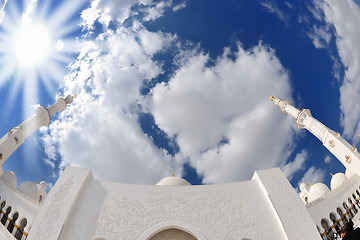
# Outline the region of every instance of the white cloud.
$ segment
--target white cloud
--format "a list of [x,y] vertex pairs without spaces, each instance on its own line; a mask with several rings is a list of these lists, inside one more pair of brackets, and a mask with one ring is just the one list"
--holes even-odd
[[122,1],[114,0],[95,0],[91,2],[91,7],[82,11],[81,16],[83,20],[82,26],[83,26],[87,29],[92,29],[95,22],[97,20],[102,24],[107,27],[111,20],[116,20],[118,24],[122,24],[125,20],[132,16],[140,14],[136,11],[131,11],[131,7],[135,5],[141,6],[140,12],[144,13],[143,21],[152,21],[164,15],[166,9],[171,8],[171,6],[173,11],[177,11],[187,6],[185,2],[184,2],[174,6],[172,1],[166,0],[160,1],[156,3],[151,0],[120,0]]
[[315,18],[317,20],[321,22],[323,21],[322,10],[323,0],[313,0],[313,5],[309,5],[308,8],[308,9],[312,14]]
[[[316,25],[314,24],[310,30],[306,33],[312,41],[314,46],[319,49],[328,47],[331,37],[332,34],[329,25],[325,22],[324,24],[324,14],[322,8],[323,4],[324,4],[323,0],[313,0],[313,5],[308,5],[307,9],[309,10],[315,19],[319,22],[321,22],[321,25]],[[310,23],[307,16],[305,15],[304,15],[300,17],[308,24],[311,25],[314,23]]]
[[174,12],[178,11],[186,7],[186,2],[181,2],[183,3],[180,3],[174,6],[172,9]]
[[149,55],[152,55],[164,48],[168,47],[171,42],[176,40],[176,37],[170,34],[168,34],[151,32],[142,27],[141,23],[135,21],[133,24],[132,30],[138,34],[140,40],[140,44],[145,53]]
[[54,142],[53,141],[48,133],[49,133],[49,131],[47,127],[42,127],[41,126],[40,131],[43,135],[41,139],[45,152],[46,157],[47,155],[47,159],[45,159],[46,163],[53,167],[54,168],[55,166],[53,161],[57,160],[56,159],[56,150],[55,145],[53,145]]
[[[139,22],[134,21],[132,26],[128,28],[119,24],[116,30],[106,29],[109,19],[115,19],[120,23],[130,15],[125,12],[136,1],[125,1],[121,11],[107,13],[103,8],[107,2],[110,6],[114,1],[107,0],[98,3],[90,8],[96,13],[94,19],[89,12],[83,11],[84,25],[89,30],[97,18],[106,30],[93,41],[83,41],[78,59],[72,66],[72,70],[64,82],[64,92],[76,93],[80,95],[71,106],[61,114],[59,120],[51,124],[49,133],[44,135],[44,144],[55,144],[57,152],[48,148],[49,161],[58,153],[62,158],[61,166],[74,165],[91,169],[96,177],[115,181],[139,183],[153,183],[171,172],[181,175],[183,162],[189,161],[199,174],[204,175],[204,183],[218,183],[250,179],[255,170],[284,165],[292,150],[295,121],[284,115],[267,99],[267,95],[275,95],[291,100],[291,90],[287,73],[271,48],[260,44],[249,50],[245,50],[239,45],[236,52],[225,49],[224,54],[215,60],[197,49],[182,49],[180,54],[174,57],[178,66],[168,83],[162,83],[153,88],[150,95],[146,97],[139,94],[142,83],[158,76],[162,73],[161,64],[153,60],[154,55],[162,51],[177,39],[172,35],[159,32],[150,32]],[[138,121],[139,109],[144,109],[152,113],[158,126],[170,136],[175,138],[181,150],[174,158],[155,146],[151,140],[141,131]],[[164,2],[162,6],[149,4],[148,13],[143,21],[155,19],[163,14],[163,8],[172,7]],[[181,49],[181,43],[177,42]]]
[[327,164],[331,162],[331,160],[332,160],[330,156],[326,156],[324,160],[324,163],[328,163]]
[[360,44],[360,8],[354,1],[350,0],[339,1],[329,0],[325,0],[325,4],[323,4],[323,8],[327,22],[331,24],[335,27],[337,40],[336,41],[337,46],[341,60],[346,69],[345,74],[345,78],[340,89],[340,99],[342,115],[341,123],[344,128],[344,135],[352,139],[356,143],[360,142],[357,135],[360,131]]
[[300,183],[310,183],[314,184],[315,183],[319,183],[323,182],[325,174],[325,171],[320,169],[317,169],[313,166],[306,171],[306,172],[303,177],[300,181]]
[[160,2],[152,6],[145,9],[144,11],[146,14],[146,15],[143,19],[146,21],[152,21],[162,16],[163,16],[164,13],[166,8],[168,8],[172,6],[172,2],[170,1],[160,1]]
[[304,170],[305,166],[305,161],[307,160],[308,154],[306,150],[304,150],[302,151],[296,155],[294,160],[286,164],[283,164],[281,167],[282,170],[289,180],[290,180],[293,178],[294,174],[302,170]]
[[[60,115],[60,119],[51,124],[49,134],[45,133],[43,140],[49,159],[54,159],[55,150],[51,146],[55,145],[58,152],[62,158],[62,166],[73,165],[91,169],[96,177],[116,181],[138,183],[154,183],[172,172],[181,175],[182,164],[162,150],[157,148],[148,137],[142,132],[138,123],[138,106],[142,97],[139,90],[143,82],[153,78],[161,73],[161,69],[158,63],[152,60],[153,55],[160,51],[173,38],[161,33],[151,33],[146,30],[138,23],[134,23],[133,28],[120,27],[115,31],[108,30],[93,41],[84,42],[78,59],[72,66],[72,71],[65,80],[64,84],[66,92],[79,94],[73,104]],[[149,45],[150,40],[153,44]]]
[[81,14],[83,21],[83,26],[89,29],[91,29],[96,20],[100,20],[98,21],[106,26],[107,26],[111,20],[116,20],[119,24],[123,23],[126,19],[130,17],[131,13],[131,8],[133,5],[140,4],[147,5],[151,3],[151,0],[120,0],[122,1],[114,0],[93,0],[90,8],[84,10]]
[[203,53],[185,52],[180,62],[180,67],[169,82],[159,84],[152,90],[151,112],[154,116],[157,124],[171,136],[175,135],[183,158],[187,158],[200,175],[204,175],[204,183],[216,183],[250,179],[254,170],[278,166],[287,160],[290,150],[289,145],[292,141],[294,120],[287,118],[270,102],[267,96],[272,94],[290,99],[290,87],[287,74],[271,49],[260,44],[247,52],[238,45],[238,52],[231,52],[227,49],[212,65],[209,56]]
[[267,11],[273,14],[279,18],[285,25],[286,26],[288,26],[288,18],[286,14],[272,2],[268,1],[269,2],[264,2],[260,3]]
[[331,38],[331,34],[327,25],[325,25],[320,27],[316,26],[313,26],[312,31],[307,33],[307,34],[311,39],[313,43],[313,45],[317,48],[323,48],[327,47],[329,43]]

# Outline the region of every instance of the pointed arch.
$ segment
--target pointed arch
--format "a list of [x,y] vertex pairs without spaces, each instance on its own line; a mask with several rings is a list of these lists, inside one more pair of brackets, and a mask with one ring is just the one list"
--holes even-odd
[[348,221],[347,217],[345,216],[343,211],[341,207],[339,207],[341,206],[337,207],[337,213],[339,214],[341,221],[341,226],[344,226]]
[[1,223],[5,226],[8,220],[8,216],[9,216],[12,210],[12,207],[9,205],[7,206],[5,211],[3,211],[4,213],[1,219]]
[[15,233],[15,237],[17,240],[21,240],[24,234],[24,229],[27,225],[27,218],[22,218],[20,221],[20,223],[18,227],[16,232]]
[[332,212],[329,214],[329,218],[332,222],[332,225],[335,229],[336,232],[339,232],[340,230],[340,228],[338,218],[336,214],[337,213]]
[[321,225],[323,228],[325,232],[327,239],[331,239],[331,237],[332,237],[334,233],[331,227],[330,228],[329,220],[326,218],[322,218],[321,221]]

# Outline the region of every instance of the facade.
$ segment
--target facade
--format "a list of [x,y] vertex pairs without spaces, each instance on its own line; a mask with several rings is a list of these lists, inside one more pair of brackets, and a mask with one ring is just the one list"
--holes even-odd
[[[0,239],[26,239],[33,240],[82,239],[99,240],[126,239],[149,240],[175,239],[182,240],[214,240],[225,239],[229,240],[294,239],[333,239],[335,233],[347,222],[352,220],[357,224],[358,213],[360,209],[360,154],[338,134],[329,129],[312,117],[309,110],[299,110],[278,98],[270,98],[284,112],[294,117],[299,128],[305,128],[318,137],[329,150],[343,163],[347,170],[345,174],[339,172],[332,177],[331,190],[324,184],[318,183],[311,185],[304,183],[300,185],[300,194],[295,191],[279,168],[256,171],[250,181],[222,184],[192,186],[186,180],[173,176],[164,178],[156,185],[143,185],[116,183],[94,179],[90,170],[73,167],[68,167],[62,174],[50,192],[46,193],[46,182],[37,183],[25,182],[17,187],[16,176],[12,171],[4,171],[0,176]],[[53,114],[64,109],[74,99],[71,95],[64,99],[60,98],[55,104],[49,107],[40,107],[36,114],[26,121],[8,132],[0,141],[0,163],[3,164],[28,136],[39,127],[48,125]]]

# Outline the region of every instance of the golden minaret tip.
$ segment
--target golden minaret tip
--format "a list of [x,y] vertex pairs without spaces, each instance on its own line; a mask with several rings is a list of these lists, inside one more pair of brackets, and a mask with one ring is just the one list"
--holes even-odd
[[272,96],[268,96],[271,101],[273,101],[275,98]]

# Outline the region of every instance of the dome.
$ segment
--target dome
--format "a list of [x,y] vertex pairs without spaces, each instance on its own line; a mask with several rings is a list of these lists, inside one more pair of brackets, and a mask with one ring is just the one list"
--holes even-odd
[[330,191],[328,187],[325,184],[321,183],[317,183],[313,185],[310,188],[308,195],[308,202],[311,202],[320,198],[324,197],[326,193],[328,193]]
[[40,196],[40,194],[36,183],[32,182],[26,181],[19,186],[18,190],[26,195],[30,198],[34,200],[34,201],[38,201]]
[[[38,188],[43,188],[41,189],[45,190],[47,189],[47,185],[45,181],[41,181],[38,185]],[[39,190],[40,192],[40,189]]]
[[1,181],[3,182],[11,188],[11,189],[16,190],[17,182],[16,176],[14,172],[10,171],[5,171],[5,173],[4,171],[0,177]]
[[347,178],[344,173],[335,173],[337,174],[333,175],[331,180],[330,185],[332,191],[341,186],[347,179]]
[[308,184],[304,183],[301,183],[299,187],[299,188],[301,192],[305,190],[308,190]]
[[185,180],[184,179],[173,176],[169,177],[166,177],[160,180],[156,185],[163,186],[186,186],[191,185],[190,183]]

